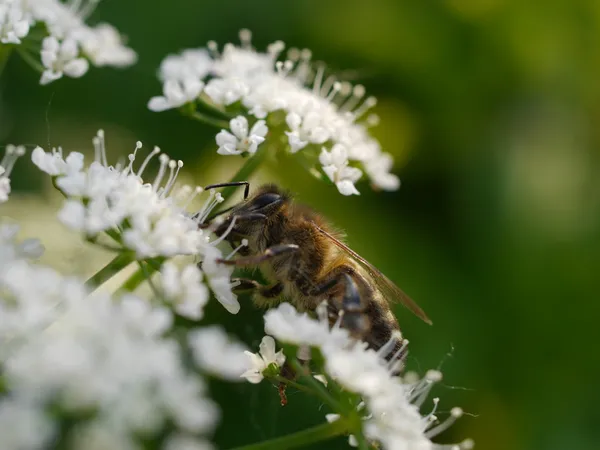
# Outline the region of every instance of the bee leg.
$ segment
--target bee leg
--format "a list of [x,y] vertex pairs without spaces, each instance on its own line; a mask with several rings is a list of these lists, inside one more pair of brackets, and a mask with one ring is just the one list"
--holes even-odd
[[280,244],[267,248],[262,254],[243,257],[230,260],[222,259],[217,259],[216,262],[221,264],[239,266],[237,267],[250,266],[256,266],[275,257],[288,253],[295,253],[299,248],[299,246],[295,244]]
[[[359,289],[360,277],[352,267],[346,266],[339,266],[330,273],[328,277],[316,286],[307,289],[302,293],[308,296],[319,298],[325,297],[330,299],[330,305],[342,312],[342,326],[350,331],[352,335],[360,339],[367,335],[371,328],[371,323],[366,313],[366,305],[362,298],[361,293]],[[342,298],[339,303],[334,300]]]
[[342,273],[341,277],[345,283],[345,288],[342,300],[342,308],[343,312],[342,321],[342,326],[350,331],[351,334],[362,339],[370,330],[371,326],[370,320],[365,313],[366,306],[362,300],[356,281],[351,276],[346,273]]
[[250,184],[248,181],[237,181],[233,182],[229,182],[209,185],[204,188],[205,190],[224,187],[228,187],[245,186],[244,193],[244,200],[248,199],[249,194]]
[[242,292],[252,292],[254,303],[259,307],[266,307],[273,306],[275,298],[279,296],[283,291],[284,286],[280,283],[276,283],[272,285],[263,285],[252,279],[234,278],[231,281],[240,283],[232,289],[237,293]]

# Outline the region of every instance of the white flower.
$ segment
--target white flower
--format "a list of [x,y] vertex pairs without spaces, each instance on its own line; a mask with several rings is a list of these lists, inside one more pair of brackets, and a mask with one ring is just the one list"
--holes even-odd
[[25,154],[25,146],[15,146],[10,144],[6,146],[5,154],[0,161],[0,203],[6,202],[11,191],[10,179],[9,177],[16,162],[19,157]]
[[137,54],[130,48],[123,45],[122,38],[118,31],[111,25],[106,23],[102,23],[93,28],[86,27],[81,29],[79,39],[83,53],[89,58],[92,64],[98,67],[108,66],[119,67],[126,67],[134,64],[137,60]]
[[303,117],[293,111],[286,116],[286,122],[291,131],[285,132],[288,137],[288,140],[292,153],[294,153],[305,147],[308,143],[317,144],[321,144],[327,141],[329,137],[329,133],[322,125],[322,119],[318,113],[311,111]]
[[[164,154],[159,155],[160,166],[158,174],[151,183],[144,183],[142,176],[151,158],[161,152],[157,147],[148,155],[139,168],[135,169],[136,153],[143,146],[139,141],[126,166],[109,166],[107,162],[104,137],[101,129],[94,139],[95,159],[88,168],[84,167],[83,154],[71,153],[64,159],[61,150],[46,153],[39,147],[34,150],[31,158],[38,167],[56,178],[55,185],[67,197],[58,215],[63,224],[90,237],[109,230],[119,233],[122,245],[127,249],[134,251],[139,259],[161,256],[196,255],[203,259],[202,267],[207,283],[219,301],[232,313],[239,311],[240,306],[233,292],[230,280],[232,269],[216,261],[224,256],[216,246],[225,238],[227,233],[215,239],[209,231],[200,227],[215,206],[224,200],[221,195],[211,190],[203,208],[191,215],[184,209],[203,189],[199,187],[182,186],[176,189],[175,182],[183,162],[171,160]],[[163,280],[165,293],[172,302],[177,313],[193,320],[200,319],[208,297],[201,273],[194,265],[180,270],[168,264],[163,269]]]
[[44,85],[61,78],[65,74],[70,77],[77,78],[83,76],[87,71],[89,67],[89,63],[85,58],[79,57],[78,41],[70,38],[66,38],[60,43],[54,35],[43,39],[41,53],[42,63],[46,69],[43,73],[39,84]]
[[[360,395],[365,403],[358,406],[360,411],[364,410],[363,431],[368,440],[381,443],[382,448],[415,450],[448,448],[432,443],[430,439],[448,428],[463,412],[458,408],[453,408],[450,418],[436,426],[435,414],[439,400],[434,398],[434,409],[428,414],[422,417],[419,410],[434,383],[441,379],[441,373],[432,370],[422,379],[399,378],[396,374],[408,341],[404,340],[400,349],[395,350],[401,338],[399,333],[393,334],[389,341],[377,351],[368,348],[367,343],[351,339],[347,331],[340,328],[340,321],[330,328],[325,304],[317,309],[318,320],[297,312],[291,305],[285,303],[265,313],[265,331],[280,341],[319,348],[325,360],[325,369],[329,376],[346,390]],[[472,442],[466,441],[455,448],[470,448]],[[337,420],[337,415],[327,417],[328,421]],[[351,444],[355,444],[355,439],[351,439]]]
[[0,435],[0,446],[4,449],[33,449],[44,448],[47,443],[57,431],[48,414],[31,402],[20,401],[6,397],[0,400],[0,429],[2,432]]
[[[179,342],[164,335],[172,327],[172,313],[164,307],[154,307],[148,302],[132,295],[116,299],[101,291],[91,295],[80,280],[63,277],[51,269],[33,265],[22,259],[14,259],[23,245],[15,242],[16,227],[0,227],[0,366],[5,396],[0,400],[0,448],[46,448],[59,430],[61,414],[47,414],[50,409],[73,415],[86,414],[86,421],[79,422],[62,437],[76,448],[130,448],[139,436],[159,432],[167,422],[181,445],[204,447],[206,442],[202,435],[212,431],[218,419],[218,409],[205,395],[206,390],[201,378],[186,367]],[[229,350],[241,358],[243,347],[234,345]],[[218,329],[210,329],[211,334],[219,333]],[[240,364],[237,375],[244,369]],[[4,265],[8,257],[13,261]]]
[[164,82],[163,89],[163,96],[152,97],[148,103],[148,108],[153,111],[158,112],[179,107],[187,103],[195,101],[202,91],[204,84],[201,82],[192,78],[181,80],[169,79]]
[[232,381],[239,381],[241,375],[247,368],[247,362],[244,354],[247,349],[244,345],[239,342],[232,340],[222,328],[216,326],[212,326],[192,331],[189,336],[189,343],[192,350],[194,359],[199,366],[210,374]]
[[282,367],[285,361],[285,356],[282,350],[275,352],[275,340],[270,336],[264,336],[259,347],[260,348],[259,353],[255,354],[248,351],[243,352],[249,357],[251,367],[240,376],[245,378],[250,382],[255,384],[260,382],[264,378],[263,373],[271,364],[273,364],[278,367]]
[[398,177],[390,172],[393,165],[393,160],[390,154],[382,153],[370,159],[365,162],[365,170],[375,186],[387,191],[393,191],[398,189],[400,185],[400,181]]
[[30,27],[30,18],[24,9],[20,1],[16,0],[5,0],[0,6],[0,42],[4,44],[20,44],[22,39],[28,35]]
[[202,318],[204,313],[203,309],[209,298],[208,288],[202,282],[202,273],[196,265],[190,264],[181,269],[171,262],[167,262],[163,264],[161,271],[161,282],[164,293],[168,300],[174,304],[174,308],[177,313],[182,316],[194,320],[198,320]]
[[341,144],[335,144],[330,151],[323,147],[318,159],[323,166],[323,170],[327,175],[331,181],[335,183],[340,193],[345,196],[352,195],[360,195],[353,183],[359,180],[362,175],[362,171],[358,168],[350,167],[348,164],[347,149]]
[[[40,52],[42,64],[45,68],[40,81],[41,84],[47,84],[60,78],[64,75],[71,77],[80,77],[86,73],[90,62],[96,66],[126,67],[136,62],[137,56],[135,52],[123,44],[123,39],[117,30],[109,24],[103,23],[93,27],[86,25],[85,21],[95,8],[97,0],[82,0],[64,2],[59,0],[3,0],[0,6],[0,42],[4,44],[22,45],[22,52],[38,53],[39,41],[43,41]],[[34,29],[43,35],[29,38],[29,29]]]
[[187,80],[194,79],[198,80],[203,78],[210,73],[213,62],[205,49],[188,49],[177,55],[168,55],[162,62],[159,71],[159,76],[163,81],[172,80],[182,81]]
[[[206,60],[206,53],[199,53],[199,70],[192,70],[183,53],[179,56],[169,55],[162,63],[159,77],[163,80],[179,80],[189,77],[206,84],[200,100],[228,113],[266,120],[276,141],[286,137],[292,154],[301,151],[310,153],[303,161],[314,161],[319,155],[316,146],[327,143],[327,148],[342,144],[346,149],[346,165],[324,164],[328,175],[343,195],[355,195],[359,193],[354,185],[365,171],[375,188],[393,190],[399,187],[399,179],[390,172],[393,164],[389,155],[382,152],[377,141],[371,136],[368,129],[377,123],[367,112],[376,105],[375,97],[366,97],[364,86],[337,82],[334,76],[324,77],[325,68],[319,65],[315,71],[311,62],[312,53],[307,49],[288,51],[288,60],[277,61],[284,48],[284,44],[278,41],[270,45],[265,53],[255,50],[251,44],[251,33],[247,30],[240,30],[241,46],[226,44],[220,54],[215,42],[208,43],[208,53],[213,58],[210,62]],[[225,155],[238,154],[244,150],[235,144],[242,139],[235,134],[221,132],[218,136],[219,153]],[[285,123],[281,123],[281,117],[285,117]],[[202,50],[195,49],[189,51],[198,52]]]
[[230,121],[231,132],[222,129],[216,136],[216,142],[219,147],[217,153],[224,155],[237,155],[245,153],[252,155],[256,152],[258,147],[265,139],[268,129],[263,120],[257,121],[249,131],[247,119],[243,116],[238,116]]
[[58,149],[52,149],[52,153],[46,153],[41,147],[37,146],[32,153],[32,162],[42,171],[52,176],[65,175],[80,172],[83,167],[83,161],[84,155],[77,152],[70,153],[66,159],[63,159],[62,150],[59,146]]
[[322,304],[316,309],[319,316],[319,320],[314,320],[306,313],[299,313],[290,303],[282,303],[276,308],[271,309],[265,313],[265,332],[275,337],[280,341],[299,345],[320,346],[330,341],[336,343],[336,345],[344,345],[349,339],[349,335],[346,329],[338,327],[330,328],[326,310]]
[[229,78],[225,79],[217,78],[213,78],[208,83],[205,89],[205,93],[210,97],[212,101],[218,104],[230,105],[245,97],[250,91],[248,85],[242,80],[238,78]]

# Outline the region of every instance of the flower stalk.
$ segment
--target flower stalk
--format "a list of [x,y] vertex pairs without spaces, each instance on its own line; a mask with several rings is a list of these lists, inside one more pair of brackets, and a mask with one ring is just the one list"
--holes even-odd
[[106,265],[86,281],[86,285],[92,289],[98,288],[99,287],[134,261],[133,253],[129,252],[122,252],[116,256]]
[[330,423],[326,423],[295,433],[285,436],[257,443],[235,448],[230,450],[271,450],[288,449],[304,447],[312,444],[346,434],[350,431],[348,423],[342,419]]

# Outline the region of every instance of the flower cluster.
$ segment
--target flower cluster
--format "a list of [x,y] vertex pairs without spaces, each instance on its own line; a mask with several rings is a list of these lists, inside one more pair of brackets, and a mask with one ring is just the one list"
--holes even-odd
[[[318,159],[320,163],[320,172],[333,183],[343,195],[359,194],[354,184],[366,173],[374,187],[387,190],[396,190],[399,186],[399,179],[390,172],[393,162],[389,154],[382,152],[379,143],[368,133],[368,128],[377,122],[376,116],[366,114],[376,103],[375,97],[365,97],[365,87],[337,81],[334,76],[325,77],[325,67],[319,66],[315,71],[311,62],[311,52],[307,50],[290,49],[285,60],[279,60],[285,45],[279,41],[270,45],[265,53],[258,52],[251,45],[251,33],[244,29],[240,33],[241,47],[228,43],[219,53],[216,43],[210,42],[207,49],[189,49],[180,54],[167,56],[160,66],[159,76],[163,84],[163,95],[152,98],[148,105],[151,110],[156,111],[182,107],[185,112],[195,111],[197,106],[231,116],[230,131],[224,130],[217,135],[218,154],[226,155],[253,154],[269,132],[277,142],[281,136],[287,143],[287,151],[293,154],[301,152],[307,160]],[[249,119],[255,122],[249,129]]]
[[[51,269],[36,265],[30,260],[39,256],[43,250],[37,241],[16,242],[17,226],[1,225],[0,230],[0,313],[3,318],[0,324],[0,371],[3,391],[10,395],[0,396],[0,441],[3,448],[42,448],[59,439],[70,448],[137,448],[138,440],[166,434],[164,449],[196,448],[206,444],[202,436],[212,431],[219,418],[218,408],[206,395],[205,384],[199,374],[186,367],[179,343],[168,335],[174,321],[171,310],[129,294],[116,299],[103,292],[90,293],[79,280],[62,276]],[[229,366],[221,370],[213,365],[211,372],[232,379],[235,370],[237,379],[246,367],[242,344],[222,339],[217,350],[228,356]],[[196,346],[197,359],[211,360],[215,355],[213,345],[205,345],[225,333],[214,327],[195,331],[192,340],[202,337],[203,346]],[[73,426],[62,430],[59,423],[61,414],[73,418]],[[170,281],[172,291],[176,288],[174,281]]]
[[[89,167],[85,167],[83,153],[72,152],[64,158],[61,148],[46,152],[37,146],[32,153],[32,160],[37,167],[53,177],[54,184],[67,197],[58,215],[60,221],[72,229],[82,233],[90,240],[95,241],[103,231],[111,233],[117,246],[115,250],[133,252],[138,260],[160,257],[166,258],[181,255],[194,255],[203,259],[203,268],[209,285],[215,292],[218,299],[230,311],[236,313],[239,309],[239,303],[231,290],[230,269],[214,262],[223,256],[217,246],[226,236],[214,238],[210,232],[200,227],[215,206],[224,201],[220,194],[211,191],[202,208],[193,215],[187,213],[186,208],[203,191],[201,187],[194,188],[185,185],[175,189],[176,176],[183,165],[181,161],[171,160],[165,153],[159,156],[160,168],[152,183],[144,183],[142,176],[152,158],[161,152],[156,146],[138,167],[134,168],[137,152],[143,147],[139,141],[126,166],[107,164],[104,134],[101,129],[94,139],[95,159]],[[175,267],[168,264],[163,267],[163,289],[177,301],[176,311],[196,320],[201,317],[201,309],[207,298],[205,287],[200,285],[201,274],[190,268],[179,274]]]
[[[99,0],[70,0],[65,3],[58,0],[4,0],[0,6],[0,45],[16,45],[28,61],[36,58],[28,52],[33,44],[39,47],[42,73],[40,84],[47,84],[60,78],[64,75],[75,78],[80,77],[87,72],[90,64],[99,67],[106,66],[125,67],[134,63],[138,57],[134,51],[123,44],[123,39],[117,30],[109,24],[103,23],[93,27],[88,26],[85,21],[95,8]],[[24,41],[31,45],[21,45]]]
[[[409,341],[404,340],[402,347],[394,352],[397,343],[402,337],[395,334],[387,344],[377,351],[368,348],[366,343],[352,339],[347,331],[340,327],[341,319],[331,328],[325,303],[317,309],[318,319],[314,319],[305,313],[299,313],[287,302],[265,313],[265,331],[282,343],[313,347],[319,350],[324,360],[324,370],[328,377],[344,391],[358,395],[360,402],[355,406],[362,419],[362,432],[367,440],[379,443],[384,449],[404,449],[413,450],[450,448],[446,446],[432,443],[431,439],[452,425],[462,414],[461,408],[453,408],[449,418],[440,423],[435,415],[439,401],[435,397],[433,410],[423,416],[419,411],[434,383],[441,379],[441,372],[430,370],[422,380],[410,373],[402,377],[397,376],[397,370]],[[266,336],[261,345],[260,354],[251,355],[252,369],[241,375],[253,383],[260,382],[268,373],[267,368],[273,364],[281,367],[286,358],[281,352],[275,353],[275,346],[271,336]],[[467,449],[472,447],[472,442],[468,440],[452,448]],[[340,414],[327,414],[327,421],[340,420]],[[350,445],[357,445],[356,437],[350,436]],[[324,381],[328,380],[318,375]]]
[[11,191],[10,181],[9,177],[17,159],[25,153],[25,146],[16,146],[8,144],[6,148],[4,156],[0,162],[0,203],[6,202]]

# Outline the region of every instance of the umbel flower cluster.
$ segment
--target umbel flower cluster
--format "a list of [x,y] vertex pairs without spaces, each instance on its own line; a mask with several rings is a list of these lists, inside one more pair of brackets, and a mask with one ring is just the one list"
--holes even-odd
[[383,152],[378,142],[369,133],[368,128],[378,122],[377,116],[368,113],[376,103],[375,97],[367,97],[363,86],[337,81],[334,75],[327,75],[324,65],[313,66],[310,50],[289,49],[285,58],[282,57],[285,46],[280,40],[272,44],[263,53],[252,48],[250,31],[243,29],[240,33],[241,47],[228,43],[220,52],[216,43],[210,42],[206,49],[188,49],[179,54],[166,56],[160,67],[159,76],[163,84],[163,95],[151,98],[147,106],[155,112],[179,107],[185,114],[199,119],[206,118],[205,112],[231,118],[227,129],[222,130],[216,137],[219,155],[255,155],[259,147],[283,140],[286,144],[282,150],[295,155],[303,165],[313,167],[325,178],[334,183],[343,195],[360,194],[354,184],[365,175],[376,189],[395,190],[399,188],[399,178],[390,172],[393,162],[391,155]]
[[103,23],[93,27],[86,25],[85,20],[94,10],[99,0],[71,0],[64,2],[57,0],[1,0],[0,5],[0,53],[9,52],[14,49],[30,64],[42,73],[40,83],[47,84],[66,76],[76,78],[83,76],[88,70],[90,64],[99,67],[107,66],[126,67],[134,63],[138,57],[134,51],[123,44],[123,39],[117,30],[109,24]]
[[[33,147],[29,159],[33,168],[48,176],[63,200],[55,215],[61,224],[91,246],[102,248],[112,256],[108,263],[86,280],[63,274],[38,262],[45,249],[39,240],[19,236],[19,225],[0,217],[0,449],[5,450],[65,449],[70,450],[209,450],[215,448],[212,435],[220,420],[227,422],[218,404],[211,399],[207,381],[212,376],[228,382],[273,383],[284,406],[288,389],[316,397],[324,407],[314,415],[315,427],[272,440],[243,446],[243,450],[295,448],[342,436],[359,449],[418,450],[464,450],[472,448],[471,440],[445,446],[432,441],[464,414],[459,407],[440,413],[438,397],[426,402],[431,389],[441,378],[439,371],[429,371],[422,377],[404,371],[407,341],[398,334],[376,352],[341,326],[343,315],[328,317],[326,297],[316,311],[300,312],[282,297],[278,306],[264,313],[265,335],[256,354],[218,323],[209,323],[205,308],[215,298],[230,314],[240,313],[240,282],[229,261],[250,252],[247,239],[237,240],[236,217],[223,221],[228,191],[178,184],[178,177],[184,165],[156,148],[148,149],[136,141],[126,159],[114,164],[108,161],[105,133],[101,129],[92,139],[93,157],[57,148]],[[266,153],[295,160],[345,195],[359,194],[355,184],[365,176],[376,189],[395,190],[400,180],[390,172],[393,162],[368,131],[378,121],[369,111],[376,103],[361,86],[338,81],[321,66],[313,64],[309,50],[289,49],[283,58],[284,44],[277,41],[261,53],[251,46],[249,31],[240,32],[241,46],[208,44],[206,49],[188,50],[166,57],[159,70],[164,95],[152,98],[147,106],[156,112],[176,108],[185,115],[216,127],[216,152],[222,155],[247,157],[233,181],[250,177]],[[42,85],[64,76],[81,77],[90,64],[124,66],[135,62],[135,53],[123,45],[120,35],[109,25],[87,26],[84,21],[98,2],[91,0],[0,0],[0,58],[15,50],[42,72]],[[7,145],[0,161],[0,205],[12,199],[11,178],[16,161],[27,152],[24,146]],[[30,49],[40,48],[41,66]],[[228,239],[239,244],[231,249]]]

